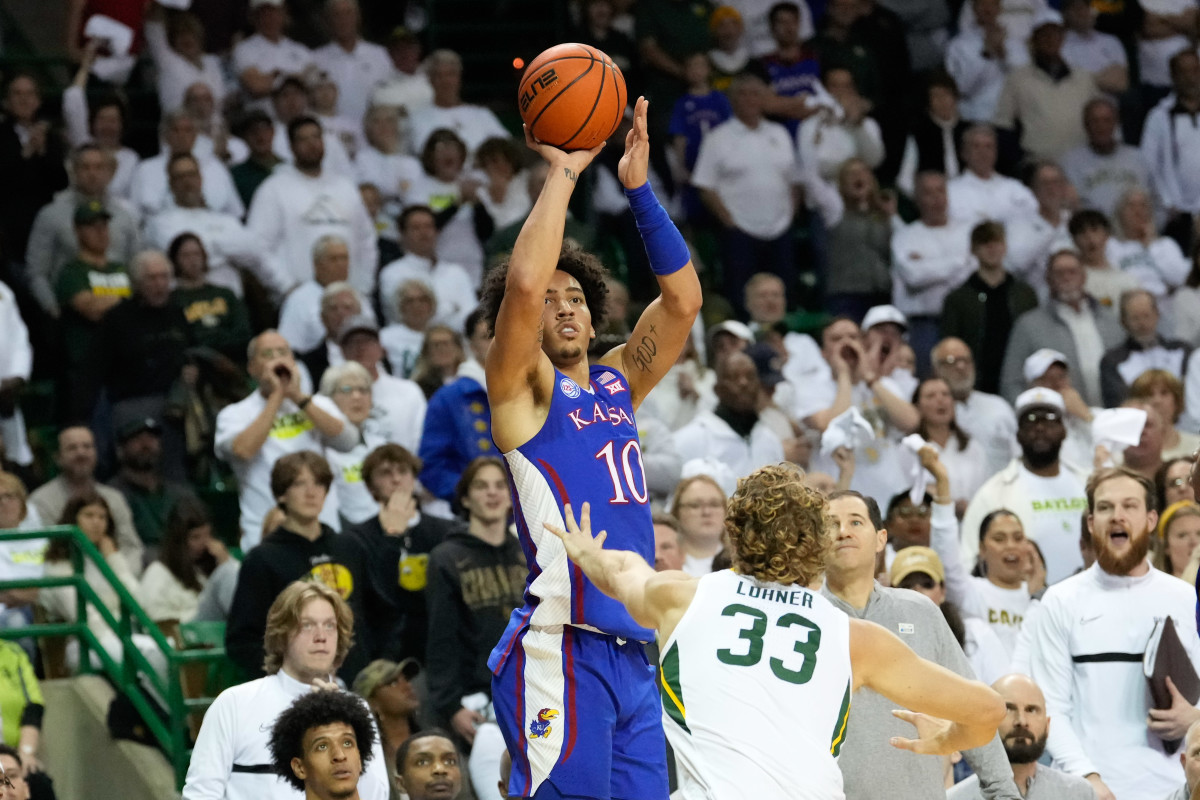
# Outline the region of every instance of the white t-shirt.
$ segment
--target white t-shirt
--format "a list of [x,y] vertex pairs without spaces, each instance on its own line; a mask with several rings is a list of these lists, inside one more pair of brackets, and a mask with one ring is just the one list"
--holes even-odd
[[[326,336],[326,330],[320,318],[321,298],[325,288],[313,280],[307,280],[287,295],[281,307],[278,331],[288,342],[294,353],[306,353],[318,347]],[[372,306],[361,293],[356,293],[362,314],[373,316]],[[312,377],[319,382],[321,376],[317,375]]]
[[358,524],[366,521],[379,513],[379,505],[372,496],[363,479],[362,470],[363,460],[377,447],[387,442],[374,433],[364,433],[358,445],[348,452],[343,453],[331,448],[325,448],[324,455],[330,466],[337,495],[339,512],[344,519],[353,524]]
[[[169,156],[164,152],[139,163],[132,176],[131,199],[141,217],[149,217],[162,210],[174,206],[174,201],[169,188],[167,172]],[[205,204],[209,209],[229,214],[239,219],[244,215],[245,209],[228,170],[218,159],[197,156],[200,167]]]
[[510,134],[491,110],[481,106],[463,103],[450,108],[430,105],[411,115],[411,136],[410,143],[413,153],[419,156],[427,139],[433,131],[444,128],[451,130],[463,140],[467,147],[469,157],[487,138],[509,138]]
[[698,188],[714,191],[728,210],[737,228],[756,238],[770,240],[781,236],[790,226],[794,212],[791,187],[798,177],[793,143],[785,126],[763,119],[753,130],[735,117],[715,126],[702,141],[691,181]]
[[[257,33],[237,43],[232,52],[232,64],[234,76],[240,77],[247,70],[252,67],[264,73],[276,72],[280,76],[299,75],[315,65],[313,53],[307,47],[283,36],[276,42],[272,42]],[[270,112],[270,97],[257,99],[248,98],[247,106]]]
[[1061,54],[1069,66],[1089,72],[1096,73],[1114,65],[1127,66],[1127,57],[1123,46],[1118,38],[1109,34],[1093,31],[1085,35],[1068,29],[1065,34]]
[[315,50],[312,55],[318,67],[325,72],[338,87],[337,114],[353,120],[362,120],[368,107],[370,95],[375,86],[387,78],[394,70],[385,47],[358,39],[352,51],[347,52],[338,42],[331,42]]
[[398,153],[386,154],[373,147],[368,145],[356,154],[355,165],[358,183],[374,183],[386,200],[395,200],[405,197],[411,189],[414,183],[424,172],[420,163],[414,156]]
[[410,118],[433,103],[433,90],[424,72],[420,71],[411,76],[394,70],[388,78],[375,87],[371,100],[371,105],[380,105],[405,108]]
[[[378,412],[378,434],[391,443],[399,444],[413,453],[418,453],[427,403],[423,392],[414,381],[389,375],[380,368],[379,375],[372,387],[373,405]],[[374,429],[369,420],[368,431]],[[376,419],[374,412],[372,420]]]
[[400,321],[396,293],[401,285],[409,280],[416,279],[427,283],[433,290],[437,304],[437,309],[432,321],[450,326],[457,331],[463,330],[465,319],[478,304],[474,283],[465,269],[457,264],[439,261],[435,263],[429,259],[410,253],[384,267],[379,274],[380,299],[385,319],[390,323],[396,324]]
[[195,83],[202,83],[208,86],[212,92],[215,107],[220,108],[226,92],[225,82],[220,60],[216,55],[205,54],[201,56],[201,63],[199,67],[169,46],[163,22],[147,21],[143,29],[145,39],[157,72],[157,86],[161,111],[166,114],[182,107],[187,89]]
[[1025,508],[1012,509],[1021,516],[1027,537],[1037,541],[1046,562],[1048,584],[1052,584],[1070,575],[1083,566],[1083,560],[1079,548],[1082,512],[1086,509],[1086,498],[1083,486],[1071,472],[1061,468],[1057,476],[1048,478],[1035,475],[1021,466],[1018,480],[1029,503]]
[[1030,189],[1018,181],[995,173],[986,179],[967,170],[948,182],[949,212],[952,218],[972,225],[990,219],[1005,223],[1036,214],[1038,210],[1037,200]]
[[395,374],[400,377],[406,378],[410,377],[424,341],[425,332],[412,329],[399,322],[385,326],[380,332],[380,341]]

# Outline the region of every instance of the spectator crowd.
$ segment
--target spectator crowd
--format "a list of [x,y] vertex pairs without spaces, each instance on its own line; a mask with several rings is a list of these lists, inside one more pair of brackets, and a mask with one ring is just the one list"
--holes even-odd
[[[563,5],[561,37],[601,47],[622,67],[631,97],[650,99],[651,184],[686,237],[705,288],[704,308],[681,358],[637,412],[646,498],[655,510],[656,567],[701,575],[727,566],[724,508],[739,479],[763,465],[790,461],[826,494],[838,533],[823,592],[847,614],[891,626],[925,657],[996,686],[1011,711],[993,744],[938,763],[886,748],[885,730],[903,734],[878,696],[855,700],[840,760],[849,796],[1167,800],[1200,789],[1200,696],[1151,703],[1141,668],[1171,627],[1199,670],[1196,598],[1200,521],[1193,474],[1200,438],[1200,6],[1195,0],[573,0]],[[231,13],[210,2],[70,2],[66,47],[74,68],[67,84],[15,69],[4,74],[0,134],[0,530],[77,525],[127,591],[166,632],[196,622],[225,623],[226,652],[248,681],[221,694],[200,727],[184,798],[299,797],[306,780],[289,772],[309,715],[333,714],[358,734],[362,797],[493,797],[507,755],[491,707],[488,654],[526,591],[527,560],[514,532],[507,465],[493,442],[484,368],[493,332],[478,301],[488,271],[507,258],[547,174],[522,141],[512,98],[479,91],[471,53],[449,49],[415,3],[403,3],[405,27],[373,30],[378,1],[248,0]],[[611,272],[592,350],[620,345],[657,289],[618,178],[613,141],[583,176],[565,226],[568,245],[598,252]],[[47,798],[38,770],[42,655],[27,641],[0,647],[0,756],[13,796]],[[72,575],[71,546],[0,538],[0,579]],[[0,592],[0,627],[77,619],[74,589]],[[313,687],[335,693],[341,684],[363,701],[335,707],[286,710]],[[93,606],[85,622],[111,657],[122,659],[120,638]],[[84,575],[103,605],[119,610],[117,590],[90,561]],[[133,640],[153,666],[163,660],[150,637]],[[129,99],[142,93],[156,114],[134,118]]]

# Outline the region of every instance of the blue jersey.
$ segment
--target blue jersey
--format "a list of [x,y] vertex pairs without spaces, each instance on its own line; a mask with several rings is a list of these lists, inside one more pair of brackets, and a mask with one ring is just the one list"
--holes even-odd
[[704,95],[687,94],[676,101],[667,133],[673,136],[682,136],[686,137],[685,156],[685,165],[689,170],[694,167],[702,139],[712,128],[732,117],[732,109],[729,101],[724,93],[713,90]]
[[[760,58],[753,69],[761,76],[766,78],[772,90],[781,97],[811,96],[820,93],[820,64],[814,53],[805,47],[799,60],[791,62],[784,61],[773,54]],[[798,119],[785,118],[778,120],[787,127],[790,135],[795,138],[800,123]]]
[[514,517],[530,569],[523,608],[517,609],[489,664],[494,671],[508,654],[515,636],[526,626],[575,625],[629,640],[651,641],[654,632],[637,624],[619,602],[601,593],[567,557],[561,541],[542,526],[546,521],[564,528],[562,506],[569,501],[577,516],[584,502],[590,502],[592,531],[607,531],[606,548],[633,551],[653,563],[654,541],[650,507],[628,381],[616,368],[591,366],[589,385],[582,387],[556,369],[548,416],[540,431],[529,441],[504,455],[512,477]]

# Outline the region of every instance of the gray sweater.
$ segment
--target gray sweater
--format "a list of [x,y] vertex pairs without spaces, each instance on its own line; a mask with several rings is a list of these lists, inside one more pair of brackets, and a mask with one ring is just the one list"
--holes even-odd
[[[1089,782],[1080,777],[1072,775],[1038,764],[1033,780],[1030,782],[1025,800],[1095,800],[1095,793]],[[982,800],[978,776],[970,776],[945,792],[947,800]]]
[[[918,755],[893,747],[888,741],[895,736],[914,738],[913,726],[891,715],[895,704],[872,690],[864,688],[853,694],[846,737],[839,760],[846,797],[860,800],[929,800],[944,793],[942,762],[937,756]],[[826,585],[821,591],[823,595],[852,618],[875,622],[898,636],[921,657],[969,678],[974,676],[967,660],[938,607],[923,595],[911,590],[885,588],[877,583],[864,610],[855,609],[832,593]],[[1020,800],[1005,752],[997,735],[988,745],[963,752],[964,758],[981,779],[984,797],[988,799]]]

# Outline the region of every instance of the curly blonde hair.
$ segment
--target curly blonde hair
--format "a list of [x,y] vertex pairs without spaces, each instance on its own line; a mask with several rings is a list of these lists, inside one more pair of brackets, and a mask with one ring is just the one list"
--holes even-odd
[[733,551],[732,561],[735,571],[762,581],[785,584],[808,585],[822,573],[832,541],[826,500],[821,494],[805,485],[803,471],[789,465],[778,464],[762,467],[739,481],[737,490],[727,503],[725,529]]
[[312,600],[325,600],[333,607],[337,621],[338,636],[334,664],[335,668],[340,667],[353,643],[353,614],[348,605],[336,590],[320,582],[299,580],[291,583],[276,597],[268,612],[264,641],[264,658],[263,669],[270,676],[281,670],[290,640],[300,631],[300,616],[305,606]]

